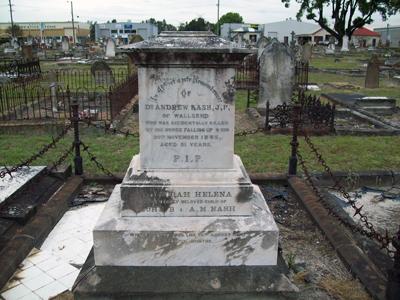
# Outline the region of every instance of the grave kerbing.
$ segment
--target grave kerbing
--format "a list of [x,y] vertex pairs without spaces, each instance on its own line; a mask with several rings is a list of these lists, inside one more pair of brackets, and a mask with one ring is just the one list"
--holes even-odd
[[[248,294],[259,294],[287,290],[295,290],[278,264],[278,229],[258,187],[252,184],[239,157],[233,154],[235,105],[234,100],[234,82],[235,68],[249,52],[208,32],[165,32],[155,39],[121,47],[138,65],[139,86],[140,154],[134,156],[122,184],[116,186],[94,230],[94,263],[96,267],[96,276],[103,278],[97,285],[88,279],[76,289],[77,298],[88,299],[89,294],[105,292],[108,273],[125,272],[126,278],[135,282],[125,292],[131,295],[140,295],[145,299],[157,295],[167,298],[183,294],[188,295],[235,293]],[[137,276],[149,277],[151,273],[152,288]],[[186,278],[194,282],[183,282]]]

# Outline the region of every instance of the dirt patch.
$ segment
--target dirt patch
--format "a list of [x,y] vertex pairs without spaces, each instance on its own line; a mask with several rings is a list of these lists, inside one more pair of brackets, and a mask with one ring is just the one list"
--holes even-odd
[[286,188],[282,186],[261,186],[262,191],[273,214],[280,231],[280,244],[282,248],[282,254],[291,271],[291,280],[299,287],[300,291],[297,299],[371,299],[359,281],[353,278],[340,259],[328,241],[310,218],[308,214],[303,208],[292,193]]

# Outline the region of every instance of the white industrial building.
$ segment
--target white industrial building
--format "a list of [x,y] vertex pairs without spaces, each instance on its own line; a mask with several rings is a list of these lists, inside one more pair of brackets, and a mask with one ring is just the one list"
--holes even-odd
[[380,33],[381,37],[381,42],[385,45],[389,43],[390,47],[394,47],[399,48],[400,46],[400,26],[387,26],[389,27],[375,28],[374,27],[374,31]]
[[308,34],[316,32],[320,27],[319,25],[312,23],[303,22],[291,19],[286,19],[288,20],[283,21],[268,23],[261,25],[263,33],[265,37],[274,38],[278,39],[281,43],[289,44],[291,40],[292,32],[297,36],[303,35],[304,34]]

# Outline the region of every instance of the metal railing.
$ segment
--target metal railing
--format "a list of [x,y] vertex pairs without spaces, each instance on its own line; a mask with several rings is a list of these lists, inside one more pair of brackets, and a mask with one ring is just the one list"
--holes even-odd
[[90,72],[84,71],[70,72],[62,71],[51,74],[36,81],[23,81],[19,83],[13,83],[0,85],[0,120],[6,121],[17,120],[50,119],[68,119],[71,115],[71,102],[76,100],[79,105],[81,118],[96,120],[112,120],[131,99],[138,93],[137,78],[137,74],[135,73],[129,76],[127,72],[120,72],[118,77],[111,77],[109,72],[99,72],[94,76],[89,76]]

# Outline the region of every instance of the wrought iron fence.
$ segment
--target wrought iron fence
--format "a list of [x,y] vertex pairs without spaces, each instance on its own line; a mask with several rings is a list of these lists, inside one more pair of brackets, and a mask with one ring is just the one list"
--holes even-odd
[[4,62],[0,64],[0,72],[2,75],[11,79],[14,81],[25,80],[40,77],[41,73],[40,61],[37,58],[32,60],[21,60],[8,62]]
[[114,119],[117,114],[138,94],[138,79],[137,72],[131,75],[124,81],[110,90],[109,98],[110,100],[110,111],[111,119]]
[[251,54],[246,56],[242,63],[236,70],[235,80],[236,84],[236,89],[251,90],[258,89],[259,85],[259,70],[257,58],[257,54]]
[[301,107],[299,119],[304,128],[311,128],[317,131],[322,131],[335,132],[334,124],[336,106],[328,103],[322,103],[320,99],[315,96],[305,94],[303,90],[301,90],[298,95],[297,101],[289,104],[285,103],[272,108],[271,109],[269,101],[267,101],[266,108],[266,118],[265,129],[267,130],[288,128],[292,126],[294,116],[293,111],[296,104],[297,104]]
[[299,90],[307,90],[309,82],[309,64],[308,62],[296,61],[295,68],[295,88]]
[[[83,80],[88,77],[78,77],[71,80],[76,80],[82,84],[76,84],[72,81],[65,80],[64,82],[59,78],[55,81],[26,82],[0,85],[0,120],[6,121],[15,120],[50,119],[69,119],[71,114],[70,102],[76,100],[80,108],[80,118],[95,120],[112,120],[121,110],[138,92],[137,79],[137,73],[118,79],[118,83],[115,82],[115,76],[112,85],[109,76],[100,73],[97,81]],[[87,72],[77,72],[85,75],[86,76]],[[59,73],[63,76],[70,73]],[[72,83],[72,87],[67,84]]]

